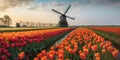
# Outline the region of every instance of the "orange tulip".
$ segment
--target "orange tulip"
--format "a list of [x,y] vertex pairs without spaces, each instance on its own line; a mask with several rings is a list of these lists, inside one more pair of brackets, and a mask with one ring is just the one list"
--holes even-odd
[[91,48],[93,51],[97,51],[98,47],[97,45],[93,45],[95,46],[91,46]]
[[88,46],[89,50],[91,48],[91,44],[88,44],[87,48]]
[[50,50],[54,50],[54,47],[51,47]]
[[46,56],[42,56],[44,57],[41,57],[41,60],[48,60]]
[[100,54],[99,53],[95,53],[95,58],[96,60],[100,60]]
[[69,50],[68,48],[68,52],[72,53],[72,49],[70,48]]
[[89,51],[88,48],[84,48],[83,51],[86,55],[90,52]]
[[100,57],[95,57],[96,60],[100,60]]
[[40,60],[38,59],[40,58],[36,57],[32,60]]
[[102,54],[105,54],[106,52],[106,50],[104,49],[102,49]]
[[64,59],[64,55],[63,54],[59,54],[58,57],[58,58],[63,59]]
[[95,57],[100,57],[100,54],[99,53],[95,53]]
[[18,57],[19,59],[23,59],[25,56],[25,52],[20,52],[22,53],[18,54]]
[[49,59],[54,60],[54,54],[49,54],[48,57]]
[[116,58],[119,52],[119,50],[116,50],[112,52],[113,57]]
[[57,51],[61,54],[64,54],[64,49],[60,49]]
[[43,50],[41,51],[42,55],[46,55],[46,53],[47,55],[46,50]]
[[104,43],[102,43],[101,42],[100,47],[103,48]]
[[57,58],[59,59],[56,60],[65,60],[63,59]]
[[78,50],[78,54],[81,54],[82,53],[81,49],[79,52]]
[[36,55],[38,56],[36,57],[41,58],[43,56],[42,53],[40,53]]
[[53,51],[48,52],[51,54],[55,54],[57,52]]
[[86,58],[86,57],[85,53],[80,53],[80,58],[83,60],[87,59]]
[[71,51],[73,52],[71,53],[76,54],[77,49],[76,51],[75,49]]
[[107,47],[107,50],[110,52],[114,51],[113,50],[113,48],[114,47],[111,46]]

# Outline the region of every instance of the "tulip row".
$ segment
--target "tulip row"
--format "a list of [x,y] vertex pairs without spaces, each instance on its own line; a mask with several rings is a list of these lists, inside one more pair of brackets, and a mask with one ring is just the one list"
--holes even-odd
[[[46,40],[58,35],[62,34],[68,31],[72,30],[72,28],[58,28],[60,29],[56,29],[42,30],[31,31],[19,32],[9,32],[11,33],[5,32],[0,34],[0,60],[12,59],[11,60],[16,57],[13,56],[16,55],[17,55],[19,51],[24,51],[22,50],[27,51],[29,47],[30,50],[33,50],[33,48],[38,48],[36,47],[38,45],[39,46],[43,46],[43,47],[46,45],[41,45],[39,44],[43,41],[49,43],[50,41],[51,40],[47,41]],[[36,44],[36,46],[34,45]]]
[[[107,41],[102,37],[98,35],[92,31],[84,28],[78,28],[76,29],[69,34],[62,42],[53,46],[48,50],[44,50],[40,51],[41,52],[37,54],[35,58],[34,56],[34,60],[116,60],[117,55],[118,57],[119,50],[117,50],[117,49],[113,47],[112,42],[108,41]],[[19,56],[24,53],[21,52],[18,56],[21,57]],[[24,57],[23,54],[22,57]]]
[[44,30],[42,29],[46,30],[44,29],[50,29],[61,28],[59,27],[41,27],[43,28],[37,27],[39,28],[0,28],[0,32],[2,33],[7,32],[15,32],[28,31],[40,30]]
[[92,28],[92,29],[104,31],[109,32],[120,34],[120,27],[94,27],[96,28]]
[[[102,36],[106,39],[107,39],[112,42],[115,46],[116,47],[119,49],[120,49],[120,35],[118,34],[117,34],[117,30],[119,33],[119,28],[114,27],[114,29],[112,30],[104,31],[104,27],[102,30],[98,30],[101,28],[97,27],[99,28],[92,28],[93,31],[98,34]],[[108,29],[112,28],[113,27],[109,27]],[[116,33],[113,32],[115,32],[116,30]],[[106,30],[107,30],[107,29],[106,28]],[[111,31],[111,32],[110,33],[110,31]]]

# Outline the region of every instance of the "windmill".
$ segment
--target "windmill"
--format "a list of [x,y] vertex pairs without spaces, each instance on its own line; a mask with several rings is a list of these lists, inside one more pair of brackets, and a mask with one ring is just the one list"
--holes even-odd
[[60,20],[58,24],[60,27],[68,27],[68,23],[66,19],[67,18],[74,20],[76,19],[68,16],[66,16],[66,14],[70,8],[71,6],[70,4],[67,9],[64,13],[64,14],[56,10],[53,9],[51,10],[59,14],[60,15],[62,15],[58,18],[60,18]]

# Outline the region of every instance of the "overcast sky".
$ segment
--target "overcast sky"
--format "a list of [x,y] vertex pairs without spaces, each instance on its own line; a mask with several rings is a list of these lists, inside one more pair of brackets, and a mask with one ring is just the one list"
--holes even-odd
[[70,9],[67,14],[68,16],[73,17],[77,20],[72,21],[74,20],[67,19],[67,20],[70,26],[71,25],[120,25],[120,0],[0,0],[0,17],[3,17],[3,15],[9,15],[13,21],[19,21],[17,20],[28,21],[38,22],[47,23],[58,23],[59,19],[59,17],[60,15],[55,13],[50,10],[53,9],[54,9],[61,12],[61,13],[65,13],[64,12],[68,6],[69,5],[71,4],[72,5]]

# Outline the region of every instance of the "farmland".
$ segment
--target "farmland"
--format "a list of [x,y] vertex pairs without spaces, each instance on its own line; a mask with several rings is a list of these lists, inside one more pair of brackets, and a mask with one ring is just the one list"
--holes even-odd
[[108,32],[115,33],[120,35],[120,27],[95,27],[92,29],[99,30],[100,30]]
[[0,27],[0,32],[15,32],[24,31],[37,30],[48,29],[57,28],[61,28],[59,27],[28,27],[24,28],[26,27],[18,28],[13,27],[5,28],[7,27],[4,28]]
[[[118,37],[119,39],[119,35],[112,30],[109,29],[110,32],[102,31],[95,28],[86,28],[82,27],[74,28],[71,27],[67,28],[60,28],[44,29],[40,30],[42,29],[28,30],[32,28],[23,28],[20,30],[24,30],[24,31],[19,32],[20,28],[12,28],[14,29],[7,28],[11,30],[10,32],[4,32],[0,33],[0,59],[3,60],[57,60],[55,59],[60,60],[119,60],[119,49],[120,51],[119,45],[120,47],[119,42],[120,44]],[[110,37],[113,37],[113,39],[109,39],[109,38]],[[16,30],[16,32],[12,32],[15,30]],[[110,36],[109,37],[105,37],[107,36],[105,35]],[[4,30],[3,28],[3,30],[1,29],[3,32]],[[112,34],[113,36],[110,35]],[[62,40],[60,39],[63,38]],[[58,41],[61,40],[60,42]],[[102,29],[101,27],[100,29]],[[67,37],[64,37],[65,36]],[[57,42],[59,43],[56,43]]]
[[120,33],[119,35],[120,31],[120,27],[92,27],[89,29],[95,30],[93,31],[104,37],[112,42],[113,42],[114,45],[119,49],[120,49],[119,46],[120,48],[120,40],[119,42],[120,38]]

